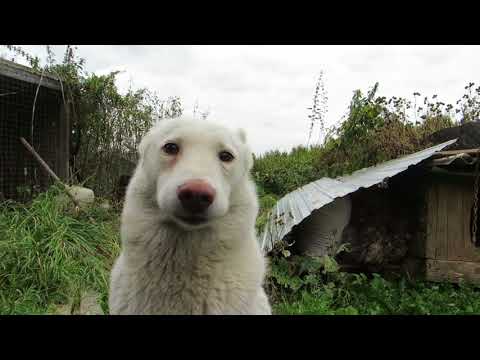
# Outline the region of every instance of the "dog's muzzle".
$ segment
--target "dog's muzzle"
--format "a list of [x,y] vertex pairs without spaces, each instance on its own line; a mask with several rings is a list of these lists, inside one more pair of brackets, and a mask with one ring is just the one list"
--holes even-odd
[[177,188],[177,196],[182,208],[182,214],[176,215],[179,219],[189,224],[197,225],[207,221],[207,213],[208,209],[215,199],[216,193],[214,188],[204,180],[191,180],[186,182]]

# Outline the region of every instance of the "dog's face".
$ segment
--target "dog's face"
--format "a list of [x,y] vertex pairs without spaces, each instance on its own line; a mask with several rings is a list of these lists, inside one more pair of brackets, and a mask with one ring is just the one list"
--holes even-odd
[[182,228],[188,230],[193,230],[207,226],[213,220],[227,214],[231,205],[231,196],[233,188],[247,175],[253,164],[252,154],[246,143],[246,138],[242,129],[234,132],[217,125],[205,121],[181,119],[162,120],[158,126],[149,132],[140,145],[141,166],[149,180],[156,184],[156,190],[155,199],[159,208],[159,215],[163,221],[173,222]]

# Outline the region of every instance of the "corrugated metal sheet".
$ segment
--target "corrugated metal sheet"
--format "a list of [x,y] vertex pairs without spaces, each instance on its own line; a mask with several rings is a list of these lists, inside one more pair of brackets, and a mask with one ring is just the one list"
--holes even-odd
[[345,196],[356,191],[361,188],[366,188],[381,183],[386,179],[394,176],[404,171],[409,167],[429,158],[436,152],[454,143],[458,139],[454,139],[418,152],[408,155],[371,167],[362,169],[355,172],[348,176],[333,179],[325,177],[297,189],[281,198],[272,210],[271,215],[259,239],[263,252],[268,252],[272,249],[275,242],[285,237],[291,230],[296,225],[311,214],[315,210],[320,208],[331,202],[336,198]]

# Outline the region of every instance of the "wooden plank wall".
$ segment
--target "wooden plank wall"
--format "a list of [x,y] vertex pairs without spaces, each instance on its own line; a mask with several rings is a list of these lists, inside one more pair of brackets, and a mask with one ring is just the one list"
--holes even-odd
[[473,203],[473,185],[472,178],[465,177],[453,180],[448,180],[440,178],[433,181],[427,196],[428,201],[427,208],[427,222],[425,252],[426,258],[438,260],[459,261],[467,261],[480,262],[480,248],[476,247],[471,240],[470,222],[471,210]]

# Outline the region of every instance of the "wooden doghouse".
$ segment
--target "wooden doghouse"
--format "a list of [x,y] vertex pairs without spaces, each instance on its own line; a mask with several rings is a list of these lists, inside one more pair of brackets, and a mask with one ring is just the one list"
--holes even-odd
[[413,244],[411,251],[416,258],[422,260],[424,273],[427,280],[457,282],[462,279],[468,282],[480,283],[480,229],[475,233],[474,225],[480,225],[478,220],[479,214],[475,212],[475,197],[478,203],[478,192],[475,187],[475,181],[478,185],[478,150],[463,150],[445,151],[437,154],[437,158],[431,161],[432,170],[427,179],[427,184],[425,194],[424,219],[424,234]]
[[[269,220],[260,236],[263,252],[270,253],[276,244],[296,244],[307,242],[297,249],[300,254],[309,255],[302,249],[314,247],[323,251],[317,251],[315,256],[331,255],[320,245],[326,245],[324,230],[331,230],[330,225],[340,228],[331,222],[319,221],[323,229],[308,225],[320,208],[325,212],[329,210],[327,205],[348,195],[352,202],[350,221],[347,226],[342,222],[338,244],[347,242],[351,250],[336,258],[345,269],[372,271],[407,270],[409,275],[424,275],[427,280],[457,282],[462,279],[480,284],[480,223],[475,212],[474,199],[478,199],[478,191],[474,190],[474,185],[479,179],[478,143],[475,149],[451,149],[458,143],[465,145],[464,140],[455,138],[421,151],[366,168],[337,179],[322,178],[293,191],[280,199],[272,210]],[[467,125],[471,128],[480,127],[480,123]],[[475,234],[473,223],[478,225],[479,231]],[[325,213],[325,219],[334,214]]]

